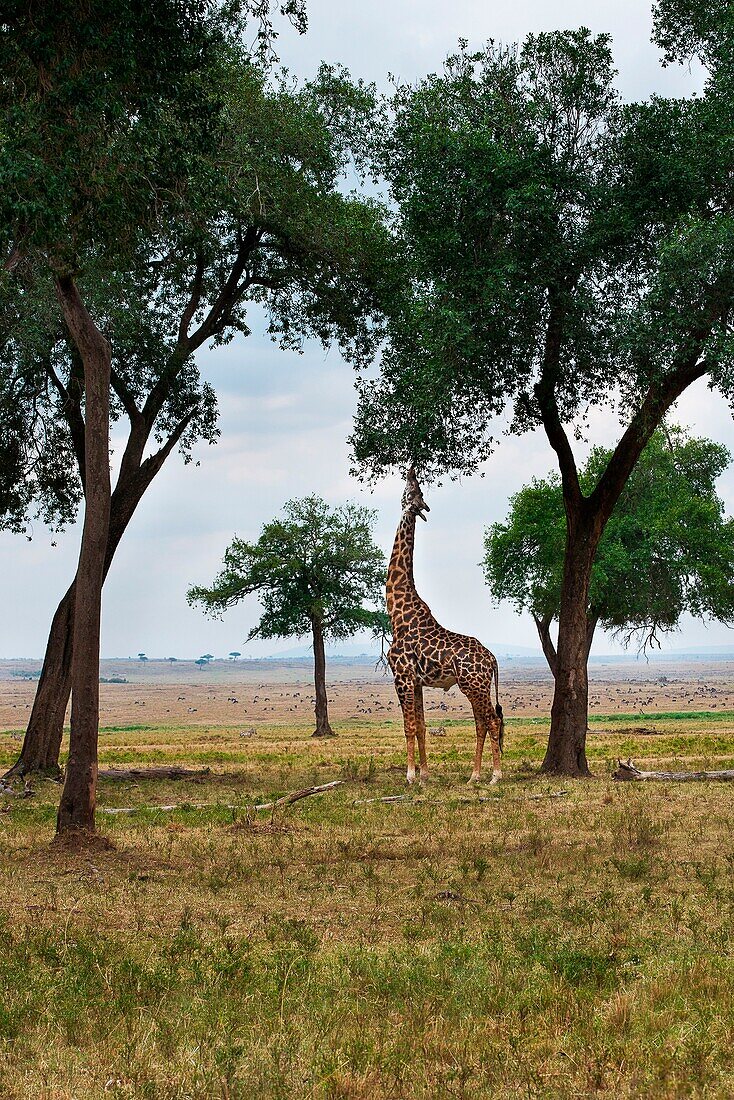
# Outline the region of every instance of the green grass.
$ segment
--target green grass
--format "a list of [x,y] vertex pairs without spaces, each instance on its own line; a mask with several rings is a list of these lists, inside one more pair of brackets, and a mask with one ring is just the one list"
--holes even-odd
[[[135,806],[134,814],[98,817],[114,848],[77,852],[50,846],[58,787],[43,781],[32,800],[9,800],[0,818],[0,1091],[1,1100],[315,1098],[422,1098],[726,1098],[734,1094],[734,788],[727,784],[615,784],[607,777],[612,757],[625,744],[642,764],[665,767],[680,758],[733,766],[734,729],[711,734],[708,719],[668,718],[663,736],[596,735],[588,742],[598,780],[551,783],[536,774],[545,734],[530,721],[516,724],[509,736],[503,784],[475,792],[465,786],[472,748],[469,726],[459,723],[428,745],[433,780],[397,804],[362,800],[405,793],[403,739],[384,722],[344,728],[333,743],[314,743],[309,728],[260,727],[257,745],[233,739],[205,782],[101,782],[100,807]],[[102,734],[102,758],[124,751],[128,760],[200,761],[213,731],[161,727]],[[297,787],[346,777],[346,785],[271,814],[250,807]]]

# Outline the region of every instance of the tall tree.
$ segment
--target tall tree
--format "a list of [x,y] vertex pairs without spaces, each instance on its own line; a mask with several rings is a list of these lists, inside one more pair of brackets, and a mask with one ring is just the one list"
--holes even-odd
[[[734,394],[734,347],[730,336],[734,295],[734,199],[731,145],[733,97],[721,93],[724,60],[709,81],[705,96],[689,100],[660,100],[623,106],[615,91],[609,38],[581,31],[531,35],[520,49],[460,50],[439,74],[397,91],[384,114],[381,163],[395,203],[396,234],[402,246],[405,291],[395,301],[380,378],[364,377],[354,439],[356,459],[373,474],[411,460],[426,474],[473,470],[491,453],[493,420],[509,406],[513,433],[543,428],[559,464],[566,525],[555,687],[545,772],[588,776],[585,748],[588,689],[586,669],[588,595],[596,549],[624,486],[655,428],[686,388],[703,377],[730,399]],[[572,445],[593,405],[615,410],[623,433],[592,488],[585,492]]]
[[192,586],[188,594],[189,604],[199,604],[209,613],[217,616],[249,595],[257,595],[264,610],[259,622],[248,634],[248,639],[300,637],[310,633],[313,641],[316,727],[313,736],[334,736],[329,720],[326,681],[325,639],[345,639],[366,628],[381,636],[386,621],[382,603],[386,564],[383,552],[375,545],[372,536],[375,513],[352,503],[333,509],[316,495],[286,503],[283,517],[265,525],[256,543],[235,539],[225,552],[224,566],[211,587]]
[[[69,765],[58,817],[58,830],[93,828],[96,782],[96,751],[99,705],[98,670],[101,591],[110,518],[109,438],[109,391],[111,364],[110,343],[91,315],[77,284],[89,250],[122,257],[135,241],[139,226],[156,217],[156,199],[176,184],[183,164],[185,143],[174,140],[165,151],[158,135],[168,122],[175,137],[196,140],[212,113],[197,79],[203,54],[220,36],[219,17],[211,18],[204,3],[118,4],[102,0],[89,4],[68,0],[57,5],[9,3],[4,11],[0,37],[1,88],[0,213],[6,268],[11,270],[31,256],[50,275],[62,320],[78,358],[85,405],[84,446],[85,509],[76,588],[72,680],[72,736]],[[188,116],[179,110],[182,91],[191,98]]]
[[[716,481],[732,459],[727,449],[706,439],[687,438],[681,429],[657,430],[645,448],[605,528],[593,565],[587,605],[587,645],[590,650],[597,624],[622,636],[627,645],[636,636],[642,646],[659,643],[660,635],[675,630],[684,613],[728,623],[734,622],[734,519],[724,516],[724,504],[717,494]],[[560,611],[565,541],[565,521],[561,479],[552,473],[547,479],[536,479],[513,496],[507,521],[494,524],[486,531],[483,567],[494,600],[505,599],[532,615],[551,671],[556,676],[557,654],[551,631]],[[591,493],[611,454],[596,447],[580,473],[582,490]]]
[[[226,90],[226,113],[219,122],[218,139],[193,160],[186,179],[186,199],[139,240],[125,271],[109,272],[106,257],[90,268],[83,284],[96,318],[112,344],[112,417],[128,419],[129,432],[112,500],[104,575],[141,498],[172,450],[179,444],[187,460],[195,439],[216,440],[216,401],[210,388],[201,383],[195,361],[198,349],[249,333],[249,308],[265,311],[271,336],[284,347],[299,348],[306,337],[339,342],[345,354],[357,361],[368,357],[379,330],[369,321],[375,310],[368,287],[373,250],[379,255],[382,237],[378,208],[340,195],[337,183],[351,153],[344,121],[368,92],[351,89],[338,72],[325,69],[301,90],[268,85],[267,72],[240,56],[220,62],[218,78]],[[41,678],[24,743],[14,773],[57,770],[70,682],[76,583],[72,583],[54,616]],[[74,442],[81,476],[84,462],[84,418],[78,360],[60,317],[46,306],[51,323],[38,360],[49,395]],[[42,280],[28,278],[26,292],[36,306],[46,293]],[[14,350],[29,335],[25,326],[14,343]],[[158,448],[147,454],[151,435],[157,439]]]
[[[333,89],[342,85],[328,74],[295,98],[284,86],[265,93],[264,72],[237,45],[245,15],[267,16],[267,3],[226,7],[206,4],[98,3],[19,6],[2,28],[0,43],[10,76],[4,83],[0,181],[8,182],[1,205],[7,231],[6,266],[18,274],[19,294],[56,298],[55,331],[47,342],[44,369],[57,393],[75,450],[85,494],[85,522],[78,575],[54,620],[50,642],[57,663],[38,698],[57,738],[71,682],[72,728],[69,763],[58,828],[93,828],[98,714],[99,611],[102,582],[122,533],[155,472],[197,418],[204,434],[211,433],[211,395],[200,384],[191,356],[200,347],[246,330],[244,301],[266,301],[273,337],[292,347],[307,334],[329,339],[341,322],[335,319],[336,301],[349,302],[349,316],[342,329],[345,345],[358,342],[366,331],[356,301],[356,239],[374,219],[364,206],[357,213],[333,185],[346,154]],[[114,387],[113,413],[123,409],[132,425],[114,501],[109,488],[109,383]],[[350,258],[343,282],[335,278],[336,256]],[[161,448],[144,459],[150,435],[158,433]],[[319,113],[314,101],[323,89],[330,111]],[[296,17],[302,5],[296,0],[282,8]],[[66,380],[58,374],[59,356],[68,366]],[[312,130],[297,129],[311,111]],[[267,143],[281,123],[284,139]],[[16,82],[17,100],[5,93]]]

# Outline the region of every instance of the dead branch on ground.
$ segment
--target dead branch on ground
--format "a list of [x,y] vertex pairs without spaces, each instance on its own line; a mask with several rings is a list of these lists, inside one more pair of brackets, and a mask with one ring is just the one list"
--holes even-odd
[[734,781],[734,770],[699,771],[689,772],[644,771],[637,768],[630,758],[625,762],[619,759],[617,768],[611,777],[616,781],[673,781],[684,782],[709,780],[714,781]]

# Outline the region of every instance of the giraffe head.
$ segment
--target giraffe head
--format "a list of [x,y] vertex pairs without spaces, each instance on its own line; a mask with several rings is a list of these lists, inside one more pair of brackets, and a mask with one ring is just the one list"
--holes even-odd
[[412,466],[407,470],[406,477],[406,487],[403,494],[402,500],[403,516],[418,516],[425,521],[427,517],[422,513],[431,511],[429,507],[424,500],[422,492],[417,479],[414,467]]

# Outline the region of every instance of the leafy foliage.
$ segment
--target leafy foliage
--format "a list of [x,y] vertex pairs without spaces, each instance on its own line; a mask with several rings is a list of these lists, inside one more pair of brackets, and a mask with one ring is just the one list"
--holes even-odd
[[[732,459],[727,449],[706,439],[688,438],[679,427],[656,432],[642,454],[603,533],[592,572],[588,609],[589,619],[626,636],[628,642],[635,633],[646,644],[657,641],[660,633],[675,629],[683,613],[734,622],[734,519],[723,516],[724,506],[716,491],[716,481]],[[552,474],[546,479],[536,479],[512,498],[509,519],[486,530],[484,566],[486,579],[495,599],[509,599],[517,609],[530,611],[538,621],[558,619],[566,536],[563,496],[559,478]],[[581,474],[584,491],[591,491],[610,456],[604,449],[594,448]]]
[[254,37],[265,57],[276,34],[272,15],[279,10],[302,32],[306,26],[303,0],[274,5],[271,0],[244,0],[232,4],[213,0],[119,0],[7,0],[0,26],[0,62],[4,77],[0,93],[0,231],[15,252],[26,253],[36,247],[49,251],[55,265],[76,269],[90,243],[120,255],[134,246],[139,234],[157,221],[162,208],[180,199],[192,154],[206,148],[219,125],[223,106],[221,85],[209,77],[223,48],[238,48],[239,41]]
[[[368,362],[380,337],[377,285],[389,244],[378,205],[343,194],[342,177],[354,154],[349,135],[351,120],[364,115],[373,94],[368,87],[352,84],[341,70],[323,68],[312,82],[299,86],[274,76],[269,66],[222,36],[199,62],[198,78],[216,108],[205,142],[188,142],[175,187],[157,205],[151,220],[140,216],[123,251],[107,248],[91,229],[78,256],[77,284],[95,321],[110,342],[113,362],[112,418],[129,417],[130,432],[123,469],[137,469],[150,434],[164,449],[177,443],[187,461],[196,440],[217,440],[216,394],[202,380],[195,360],[198,350],[250,334],[250,313],[264,314],[271,337],[283,347],[299,350],[307,337],[340,344],[345,355],[360,363]],[[21,493],[0,495],[0,511],[16,529],[24,525],[34,495],[46,512],[72,517],[82,489],[84,416],[81,363],[69,339],[54,292],[54,271],[43,248],[31,249],[15,260],[0,286],[4,340],[0,353],[3,386],[12,387],[22,365],[23,384],[32,396],[35,424],[44,443],[23,458],[32,470]],[[9,486],[18,486],[17,461],[7,456],[6,475]],[[18,410],[14,404],[5,419],[10,437]],[[198,110],[195,101],[176,103],[181,114]],[[165,146],[172,140],[169,127],[156,138]],[[66,468],[66,481],[59,501],[58,475]],[[122,168],[119,201],[125,203]]]
[[581,430],[589,405],[615,406],[624,424],[632,422],[645,396],[665,405],[669,389],[697,364],[729,398],[734,392],[734,358],[730,322],[734,282],[734,234],[731,160],[732,102],[711,83],[704,98],[622,105],[616,92],[609,38],[583,30],[530,35],[519,49],[490,45],[476,53],[463,48],[447,60],[442,72],[398,89],[385,106],[378,157],[395,205],[395,227],[403,265],[403,290],[393,305],[380,377],[364,375],[353,440],[354,454],[363,471],[373,476],[412,459],[425,475],[472,470],[492,451],[494,418],[510,406],[514,433],[543,425],[573,479],[567,430]]
[[301,636],[311,632],[314,620],[320,623],[324,635],[335,639],[348,637],[366,628],[381,634],[385,617],[382,601],[386,564],[382,551],[373,543],[372,534],[375,513],[353,503],[332,509],[316,495],[286,503],[283,517],[266,524],[255,544],[235,538],[225,553],[224,566],[211,587],[192,587],[188,594],[189,604],[201,604],[208,613],[218,615],[250,594],[257,594],[264,610],[260,620],[247,639]]

